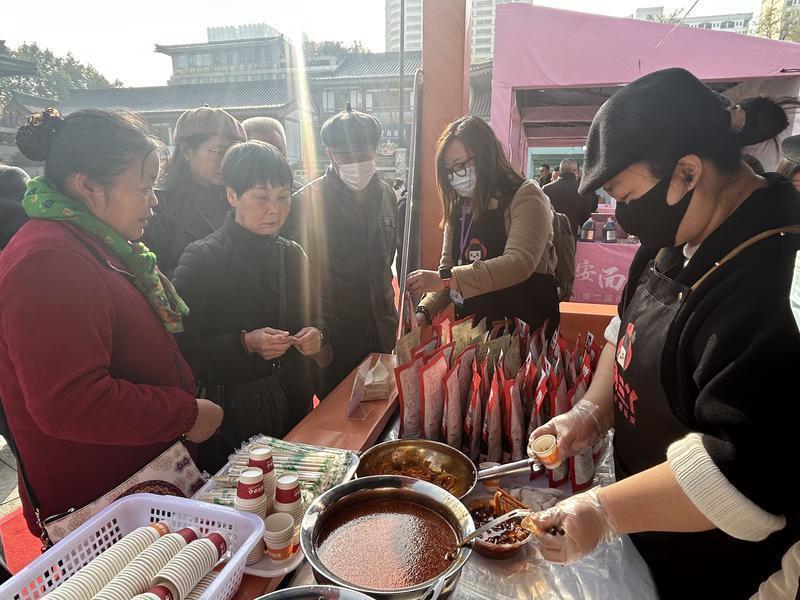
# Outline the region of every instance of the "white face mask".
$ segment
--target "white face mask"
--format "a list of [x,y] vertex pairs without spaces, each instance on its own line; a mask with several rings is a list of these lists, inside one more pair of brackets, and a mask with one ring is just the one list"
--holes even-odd
[[369,161],[336,165],[340,180],[350,189],[355,192],[359,192],[366,188],[372,179],[376,172],[376,164],[374,159]]
[[449,174],[449,180],[451,185],[456,192],[461,196],[467,198],[471,198],[474,192],[476,184],[476,177],[474,167],[467,167],[465,175]]

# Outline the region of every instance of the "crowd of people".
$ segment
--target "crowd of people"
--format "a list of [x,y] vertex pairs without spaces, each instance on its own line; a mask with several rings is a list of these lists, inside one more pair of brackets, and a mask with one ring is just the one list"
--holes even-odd
[[[45,162],[45,175],[31,180],[19,169],[0,170],[0,398],[26,483],[20,492],[29,529],[39,535],[49,519],[89,504],[143,467],[177,440],[186,441],[200,467],[214,472],[237,446],[257,432],[282,437],[311,410],[313,395],[323,398],[371,352],[392,352],[398,329],[393,264],[397,248],[399,185],[384,182],[375,169],[381,123],[349,107],[326,121],[319,134],[330,162],[323,175],[301,188],[286,159],[286,137],[279,122],[269,119],[237,120],[221,108],[187,110],[176,124],[174,153],[168,158],[140,115],[125,111],[82,110],[62,117],[54,108],[32,116],[18,131],[17,144],[25,157]],[[457,317],[521,318],[533,329],[559,325],[558,218],[564,217],[573,236],[593,210],[598,188],[616,199],[619,224],[642,241],[590,389],[572,410],[535,430],[532,437],[555,434],[561,461],[581,452],[614,427],[617,483],[567,499],[535,517],[542,555],[558,563],[574,562],[617,535],[631,534],[663,597],[682,597],[690,580],[694,597],[741,597],[791,581],[774,573],[800,565],[800,510],[782,485],[794,472],[793,428],[800,415],[791,397],[800,351],[800,334],[788,300],[800,243],[800,163],[786,164],[781,173],[760,174],[743,159],[742,148],[774,138],[788,127],[787,100],[750,99],[733,106],[685,70],[667,69],[643,77],[619,90],[601,107],[589,131],[583,173],[574,159],[541,168],[538,182],[527,180],[515,169],[488,123],[465,115],[444,128],[436,148],[436,183],[442,207],[442,254],[437,270],[418,269],[407,277],[417,325],[427,326],[451,303]]]

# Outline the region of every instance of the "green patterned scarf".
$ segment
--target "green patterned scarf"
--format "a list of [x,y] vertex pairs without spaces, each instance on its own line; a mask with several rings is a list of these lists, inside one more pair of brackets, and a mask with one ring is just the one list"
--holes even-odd
[[126,240],[109,226],[97,218],[81,203],[71,199],[59,191],[42,176],[29,180],[22,204],[29,217],[57,221],[65,221],[90,233],[106,244],[134,276],[136,286],[159,317],[167,331],[171,333],[179,333],[183,331],[182,318],[188,315],[189,309],[180,297],[171,282],[158,270],[156,255],[140,242],[132,243]]

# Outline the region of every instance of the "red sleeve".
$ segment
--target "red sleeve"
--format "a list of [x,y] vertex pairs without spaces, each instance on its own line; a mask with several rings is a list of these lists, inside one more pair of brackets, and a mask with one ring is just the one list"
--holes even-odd
[[42,250],[29,256],[10,270],[5,276],[0,323],[8,351],[15,369],[27,410],[38,427],[48,435],[65,440],[112,445],[145,445],[177,439],[191,428],[197,416],[197,406],[193,396],[180,388],[137,384],[112,377],[109,371],[111,360],[113,314],[111,293],[96,271],[98,267],[74,251],[62,248]]

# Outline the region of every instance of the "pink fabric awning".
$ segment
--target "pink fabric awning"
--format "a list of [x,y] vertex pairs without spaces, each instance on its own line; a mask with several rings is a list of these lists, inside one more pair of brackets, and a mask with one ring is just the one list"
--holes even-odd
[[[740,81],[759,78],[800,75],[800,44],[725,32],[583,13],[517,3],[497,6],[492,90],[491,125],[501,140],[507,145],[515,163],[522,164],[526,141],[524,122],[543,122],[549,113],[541,107],[517,109],[513,102],[515,89],[586,88],[624,85],[645,74],[665,68],[678,66],[686,68],[705,81]],[[568,114],[587,114],[597,107],[561,107],[563,121]]]

